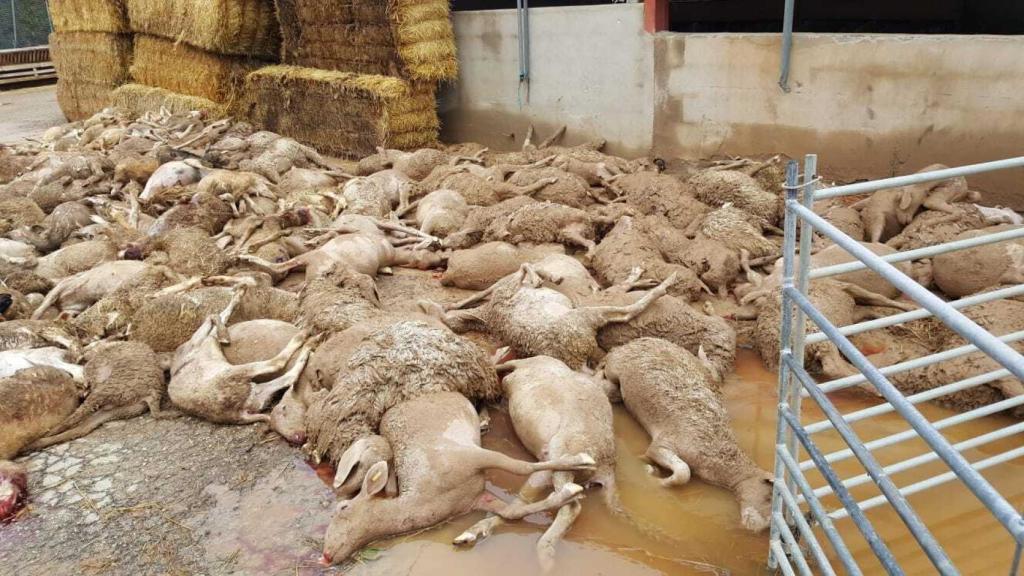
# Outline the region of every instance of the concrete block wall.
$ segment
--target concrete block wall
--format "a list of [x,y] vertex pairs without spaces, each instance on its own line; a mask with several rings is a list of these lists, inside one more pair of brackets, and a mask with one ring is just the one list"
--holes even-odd
[[[666,157],[701,157],[782,152],[795,158],[814,151],[826,172],[844,178],[872,178],[911,172],[933,162],[962,164],[1024,154],[1024,36],[985,36],[796,34],[789,94],[778,88],[781,35],[742,33],[684,34],[643,32],[642,4],[531,9],[532,78],[528,100],[517,95],[518,51],[515,10],[455,13],[455,23],[462,67],[461,78],[443,98],[445,137],[452,140],[475,140],[501,149],[517,146],[531,121],[542,134],[564,123],[570,127],[570,142],[605,137],[612,151],[624,154],[654,154]],[[988,201],[1024,209],[1023,174],[1019,172],[973,178],[970,183],[989,192]]]

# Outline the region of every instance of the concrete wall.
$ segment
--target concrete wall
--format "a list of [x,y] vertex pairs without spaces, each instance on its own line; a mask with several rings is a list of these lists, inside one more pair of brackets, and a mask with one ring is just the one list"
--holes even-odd
[[[475,140],[503,149],[515,145],[530,121],[542,132],[566,123],[574,140],[604,136],[620,154],[653,152],[664,157],[699,157],[780,152],[795,157],[815,151],[826,174],[842,178],[878,177],[914,171],[932,162],[960,164],[1024,154],[1024,37],[797,34],[789,94],[778,88],[780,36],[776,34],[643,34],[641,4],[531,10],[533,82],[529,101],[520,108],[516,98],[517,38],[515,11],[460,12],[455,17],[463,76],[443,100],[446,139]],[[994,192],[989,199],[1024,209],[1024,194],[1016,194],[1024,173],[972,178],[972,185]]]
[[519,66],[516,10],[502,10],[454,13],[454,24],[458,42],[461,80],[442,96],[441,109],[446,141],[471,140],[508,148],[521,143],[528,123],[533,122],[542,138],[563,123],[570,127],[570,138],[577,142],[600,136],[609,140],[612,149],[623,154],[645,154],[650,150],[653,119],[653,60],[652,37],[643,31],[643,7],[639,4],[542,8],[530,9],[531,87],[520,96],[518,82]]

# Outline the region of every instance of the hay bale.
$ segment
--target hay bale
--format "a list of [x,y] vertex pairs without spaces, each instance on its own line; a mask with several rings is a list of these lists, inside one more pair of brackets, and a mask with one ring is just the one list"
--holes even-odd
[[236,99],[248,73],[267,64],[260,61],[241,57],[217,55],[182,43],[176,43],[159,37],[139,34],[135,39],[135,50],[131,71],[134,82],[164,89],[181,94],[199,97],[228,105]]
[[332,3],[321,0],[276,0],[281,29],[282,41],[281,59],[284,64],[357,73],[398,76],[401,70],[398,52],[387,11],[387,3],[376,0],[355,0],[345,3]]
[[126,84],[114,90],[111,97],[112,105],[129,115],[140,116],[148,112],[158,112],[161,108],[165,108],[172,113],[182,113],[192,111],[199,111],[204,113],[207,118],[222,118],[228,115],[227,106],[216,103],[208,99],[176,93],[165,89],[137,84]]
[[294,138],[327,153],[349,157],[365,156],[373,152],[377,146],[400,148],[422,147],[436,142],[439,124],[434,103],[434,88],[432,84],[411,84],[399,78],[377,75],[370,75],[279,65],[258,70],[247,77],[240,108],[245,117],[260,127]]
[[48,0],[49,12],[54,32],[102,32],[123,34],[129,33],[130,29],[123,0]]
[[458,72],[458,66],[455,39],[450,17],[449,0],[390,0],[388,9],[400,58],[407,77],[417,80],[428,80],[435,81],[456,79]]
[[219,54],[245,56],[277,62],[280,45],[280,33],[273,0],[125,0],[129,21],[134,31],[179,41]]
[[126,35],[97,32],[54,32],[49,37],[51,57],[58,74],[57,100],[62,111],[69,120],[79,120],[88,117],[109,105],[112,89],[127,82],[132,52],[132,38]]

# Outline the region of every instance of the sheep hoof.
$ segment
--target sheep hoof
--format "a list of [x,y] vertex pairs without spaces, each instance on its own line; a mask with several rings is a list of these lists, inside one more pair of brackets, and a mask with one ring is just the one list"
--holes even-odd
[[458,536],[453,540],[453,544],[457,546],[463,546],[472,544],[476,542],[477,538],[476,534],[470,531],[466,531]]

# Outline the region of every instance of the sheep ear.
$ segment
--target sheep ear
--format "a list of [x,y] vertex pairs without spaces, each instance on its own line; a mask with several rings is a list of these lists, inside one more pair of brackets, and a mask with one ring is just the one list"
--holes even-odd
[[364,479],[362,491],[366,496],[373,496],[384,490],[389,481],[389,468],[386,460],[373,464]]
[[333,487],[337,489],[341,488],[348,480],[359,463],[367,448],[367,440],[363,438],[354,442],[345,452],[337,463],[336,474],[334,480]]
[[901,193],[899,205],[899,210],[906,210],[910,208],[913,198],[913,194],[908,190],[904,189]]

